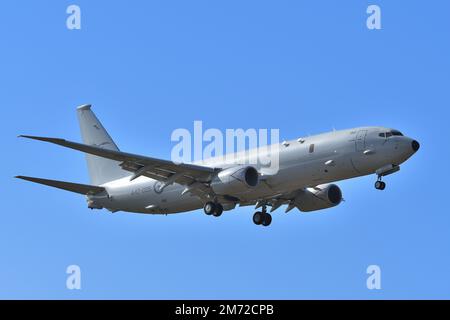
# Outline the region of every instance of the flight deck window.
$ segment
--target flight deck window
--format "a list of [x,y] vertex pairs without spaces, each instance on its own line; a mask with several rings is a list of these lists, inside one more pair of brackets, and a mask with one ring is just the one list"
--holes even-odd
[[309,147],[309,153],[313,153],[314,151],[314,144],[311,144]]
[[403,136],[403,135],[400,131],[396,130],[392,130],[388,132],[379,133],[379,136],[384,138],[388,138],[392,136]]
[[400,131],[396,130],[391,130],[392,135],[395,136],[403,136],[403,135]]

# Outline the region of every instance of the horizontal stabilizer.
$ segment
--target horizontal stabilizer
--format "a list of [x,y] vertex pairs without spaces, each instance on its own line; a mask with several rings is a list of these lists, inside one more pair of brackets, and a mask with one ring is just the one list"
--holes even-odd
[[57,188],[77,193],[85,195],[92,195],[100,193],[106,190],[105,188],[97,186],[88,185],[61,181],[51,180],[31,177],[23,176],[18,176],[14,177],[17,178],[37,183]]

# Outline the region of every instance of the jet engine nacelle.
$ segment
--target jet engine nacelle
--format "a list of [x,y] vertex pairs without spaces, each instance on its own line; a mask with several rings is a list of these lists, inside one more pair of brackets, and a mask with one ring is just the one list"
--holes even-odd
[[258,185],[259,181],[259,176],[258,172],[254,167],[248,166],[238,166],[225,169],[219,172],[216,177],[212,180],[211,185],[212,190],[217,194],[222,195],[238,195],[249,191]]
[[297,207],[302,211],[306,212],[324,209],[336,206],[342,201],[342,194],[341,190],[337,185],[333,184],[323,184],[325,185],[320,185],[313,188],[309,188],[305,189],[303,193],[296,197],[295,202]]

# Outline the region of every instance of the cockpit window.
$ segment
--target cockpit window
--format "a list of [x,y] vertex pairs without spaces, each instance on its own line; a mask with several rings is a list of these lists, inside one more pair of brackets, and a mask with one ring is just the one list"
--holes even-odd
[[400,131],[396,130],[391,130],[391,131],[379,133],[379,136],[384,138],[388,138],[392,136],[403,136],[403,135]]

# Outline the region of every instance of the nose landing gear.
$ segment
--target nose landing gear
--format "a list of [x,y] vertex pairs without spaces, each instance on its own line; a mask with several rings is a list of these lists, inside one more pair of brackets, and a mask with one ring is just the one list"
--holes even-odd
[[400,166],[395,164],[388,164],[376,170],[375,172],[377,176],[378,177],[376,182],[375,183],[375,188],[379,190],[384,190],[387,184],[382,181],[381,180],[383,176],[386,176],[394,173],[400,170]]

